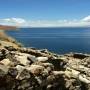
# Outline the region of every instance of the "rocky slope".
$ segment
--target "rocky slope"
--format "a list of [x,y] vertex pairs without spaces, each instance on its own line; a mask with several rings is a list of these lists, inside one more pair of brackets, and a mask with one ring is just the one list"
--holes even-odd
[[[71,53],[63,55],[59,55],[52,53],[45,49],[39,50],[38,50],[34,48],[27,48],[21,47],[12,40],[9,39],[7,42],[7,40],[1,40],[0,55],[0,90],[90,90],[90,55],[88,54],[75,53]],[[3,41],[7,43],[8,42],[8,45],[6,44],[3,45],[2,43]],[[11,43],[13,44],[10,44]],[[17,46],[14,46],[15,45]]]
[[5,31],[1,30],[0,31],[0,48],[6,46],[14,46],[12,47],[17,48],[21,46],[21,44],[19,43],[14,39],[5,34]]

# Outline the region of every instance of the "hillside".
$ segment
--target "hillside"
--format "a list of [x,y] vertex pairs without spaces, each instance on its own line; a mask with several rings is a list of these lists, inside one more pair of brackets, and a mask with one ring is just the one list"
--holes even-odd
[[4,25],[0,25],[0,30],[12,30],[17,28],[14,26],[10,26]]
[[15,39],[5,34],[5,30],[13,30],[18,29],[14,26],[8,26],[0,25],[0,48],[6,46],[13,46],[17,48],[17,46],[18,48],[20,44],[18,43],[17,42]]

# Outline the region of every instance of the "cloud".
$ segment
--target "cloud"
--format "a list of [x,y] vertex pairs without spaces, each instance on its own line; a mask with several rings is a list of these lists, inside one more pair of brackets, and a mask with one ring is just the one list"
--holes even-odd
[[82,21],[89,22],[90,22],[90,15],[82,19]]
[[27,25],[27,21],[25,19],[21,18],[6,18],[4,19],[0,19],[0,23],[3,24],[11,25],[18,26],[23,26]]
[[17,23],[25,23],[26,21],[24,19],[20,18],[7,18],[2,20],[4,20],[4,21]]
[[85,17],[79,20],[75,19],[71,20],[65,20],[67,19],[61,20],[50,20],[52,21],[46,20],[42,20],[30,21],[29,24],[31,27],[90,27],[90,16],[86,16],[88,17]]
[[65,20],[67,19],[63,20],[26,20],[22,18],[10,18],[0,19],[0,24],[9,25],[11,25],[23,27],[90,27],[90,16],[86,16],[88,17],[85,17],[80,20],[72,19],[74,20]]
[[38,21],[33,21],[29,22],[29,25],[32,27],[85,27],[90,26],[90,23],[89,22],[85,22],[81,20],[75,20],[75,19],[71,21],[69,20],[57,20],[51,21],[47,21],[43,20],[45,21],[41,20],[40,22],[40,19],[38,23]]

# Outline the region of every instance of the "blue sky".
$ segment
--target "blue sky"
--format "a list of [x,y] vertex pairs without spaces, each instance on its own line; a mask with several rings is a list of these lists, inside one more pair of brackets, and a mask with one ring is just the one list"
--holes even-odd
[[[6,21],[10,21],[13,17],[15,19],[13,20],[20,21],[22,18],[22,22],[24,22],[24,20],[28,22],[28,25],[32,23],[33,22],[34,24],[39,23],[43,23],[41,22],[45,23],[49,22],[49,25],[53,23],[50,22],[56,23],[54,22],[59,21],[61,20],[62,24],[67,21],[69,21],[69,22],[73,20],[75,21],[76,20],[78,22],[82,22],[79,20],[85,19],[83,18],[89,17],[90,13],[90,0],[0,0],[0,19],[5,19],[0,21],[0,22],[4,23],[6,19],[9,19],[7,20]],[[29,22],[32,21],[31,23]],[[44,21],[45,20],[47,21]]]

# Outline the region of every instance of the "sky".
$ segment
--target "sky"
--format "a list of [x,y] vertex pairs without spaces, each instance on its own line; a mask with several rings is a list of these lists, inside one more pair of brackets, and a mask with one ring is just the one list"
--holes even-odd
[[89,26],[90,24],[90,0],[0,0],[0,24],[16,25],[21,26],[39,27],[65,27],[69,26],[76,27],[81,26],[79,27],[85,26]]

